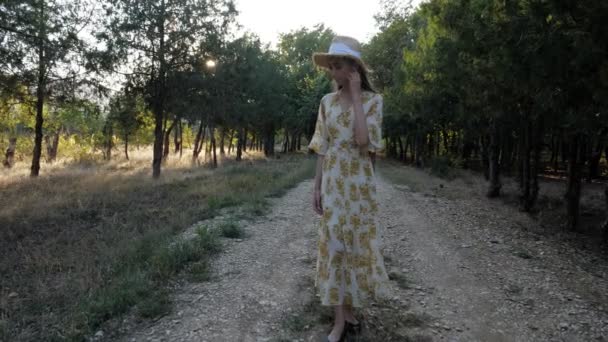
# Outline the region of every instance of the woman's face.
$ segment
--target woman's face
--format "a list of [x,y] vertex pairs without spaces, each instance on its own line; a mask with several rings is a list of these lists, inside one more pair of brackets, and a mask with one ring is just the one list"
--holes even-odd
[[348,77],[350,73],[356,70],[352,62],[345,58],[331,58],[328,63],[328,69],[331,77],[340,85],[346,85],[348,81]]

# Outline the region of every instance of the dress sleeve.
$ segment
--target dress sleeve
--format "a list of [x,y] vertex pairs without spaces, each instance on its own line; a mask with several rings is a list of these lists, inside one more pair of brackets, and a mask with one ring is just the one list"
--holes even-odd
[[325,106],[322,100],[319,107],[318,115],[313,136],[308,146],[308,149],[311,150],[320,155],[325,155],[328,148],[329,140],[327,128],[325,124]]
[[366,120],[368,131],[369,144],[368,145],[368,151],[376,153],[383,150],[382,133],[382,124],[383,112],[382,114],[383,100],[381,94],[377,94],[369,101],[373,101],[372,102],[366,114]]

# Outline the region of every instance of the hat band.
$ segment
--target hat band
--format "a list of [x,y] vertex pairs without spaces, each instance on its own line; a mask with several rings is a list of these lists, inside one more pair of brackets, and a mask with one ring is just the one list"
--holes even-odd
[[336,42],[331,44],[329,50],[329,54],[344,54],[351,55],[359,59],[361,58],[361,54],[358,52],[352,49],[344,43],[340,43]]

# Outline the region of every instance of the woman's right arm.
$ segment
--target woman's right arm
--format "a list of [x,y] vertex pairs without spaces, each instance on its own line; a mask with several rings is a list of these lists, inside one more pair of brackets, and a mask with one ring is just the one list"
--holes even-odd
[[309,150],[313,151],[318,155],[316,167],[315,179],[313,193],[314,191],[313,200],[313,210],[320,215],[323,215],[321,189],[324,156],[328,148],[329,138],[326,125],[325,124],[325,110],[324,101],[322,98],[319,108],[314,133],[308,147]]
[[313,208],[317,214],[321,215],[323,214],[322,201],[321,190],[322,174],[324,155],[318,155],[317,159],[315,176],[314,185]]

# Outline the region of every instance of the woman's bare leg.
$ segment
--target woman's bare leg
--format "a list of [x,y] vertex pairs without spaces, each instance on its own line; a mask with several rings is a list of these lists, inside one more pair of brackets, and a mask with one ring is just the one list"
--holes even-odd
[[348,305],[344,305],[343,307],[344,317],[345,321],[350,322],[348,323],[356,324],[359,322],[358,321],[354,316],[352,306]]
[[330,341],[338,341],[345,327],[344,306],[340,305],[336,306],[334,306],[335,318],[334,324],[333,328],[328,337],[329,337]]

